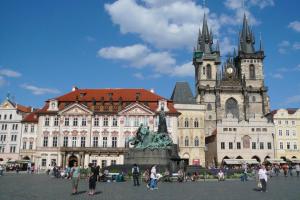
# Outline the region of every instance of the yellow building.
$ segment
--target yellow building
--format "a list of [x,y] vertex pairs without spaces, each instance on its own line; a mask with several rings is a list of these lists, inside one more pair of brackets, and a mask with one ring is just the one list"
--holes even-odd
[[272,112],[275,128],[275,157],[277,158],[281,158],[285,160],[288,159],[288,160],[295,159],[300,159],[300,147],[299,149],[300,141],[300,109],[280,109]]
[[171,98],[177,111],[182,114],[178,117],[178,127],[177,134],[178,138],[179,154],[180,158],[185,159],[186,164],[191,165],[200,165],[205,166],[205,139],[204,124],[205,110],[205,106],[203,105],[196,104],[191,91],[187,82],[178,82],[175,87]]

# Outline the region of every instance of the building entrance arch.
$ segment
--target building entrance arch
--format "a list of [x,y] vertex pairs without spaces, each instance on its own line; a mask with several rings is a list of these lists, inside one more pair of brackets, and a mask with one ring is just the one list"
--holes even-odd
[[68,160],[68,165],[69,167],[73,167],[75,162],[77,162],[78,165],[78,160],[77,156],[73,155],[71,155]]

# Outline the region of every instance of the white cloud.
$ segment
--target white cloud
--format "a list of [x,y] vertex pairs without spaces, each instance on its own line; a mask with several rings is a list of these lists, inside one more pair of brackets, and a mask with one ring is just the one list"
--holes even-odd
[[[114,24],[120,25],[120,32],[124,34],[129,33],[134,33],[139,35],[141,39],[159,48],[180,48],[185,47],[190,48],[194,45],[197,38],[197,34],[203,18],[204,10],[202,6],[198,5],[194,2],[189,0],[183,1],[176,1],[170,0],[166,1],[150,0],[144,0],[145,4],[139,3],[133,0],[118,0],[111,4],[105,4],[105,10],[109,13]],[[219,32],[220,26],[217,16],[210,14],[208,9],[204,9],[209,16],[209,24],[216,34]]]
[[294,21],[292,22],[287,26],[297,32],[300,32],[300,21]]
[[293,95],[295,96],[291,96],[287,98],[283,104],[285,105],[292,104],[297,104],[295,103],[299,104],[300,102],[300,95]]
[[60,93],[60,91],[56,89],[48,88],[43,88],[32,85],[26,84],[22,84],[21,87],[32,92],[35,95],[51,94],[56,94]]
[[130,66],[139,69],[147,67],[152,67],[155,76],[149,76],[145,77],[140,73],[134,74],[134,77],[141,79],[148,78],[156,78],[163,74],[173,76],[194,76],[194,70],[191,62],[181,65],[176,65],[176,61],[170,53],[165,51],[158,52],[154,52],[144,45],[139,44],[135,44],[135,45],[123,47],[111,47],[103,48],[98,51],[98,57],[129,62]]
[[85,35],[85,40],[88,42],[93,42],[97,40],[92,36],[88,35],[86,37]]
[[280,73],[271,73],[270,76],[275,79],[283,79],[283,75]]
[[145,79],[144,75],[141,73],[134,73],[133,76],[138,79],[143,80]]
[[300,50],[300,42],[297,42],[293,43],[293,49],[298,50]]
[[245,2],[243,6],[243,1],[244,0],[226,0],[224,3],[226,7],[233,10],[240,9],[244,9],[255,6],[260,7],[258,8],[262,9],[268,6],[273,6],[275,5],[274,0],[252,0],[244,1]]
[[281,54],[283,54],[287,53],[288,47],[289,49],[291,45],[289,41],[285,40],[281,41],[278,45],[279,49],[278,47],[278,52]]
[[13,78],[16,78],[21,76],[21,73],[18,72],[10,69],[0,69],[0,75]]
[[176,66],[174,69],[172,73],[172,76],[176,76],[180,77],[189,76],[193,77],[195,75],[194,70],[195,72],[192,62],[187,62],[189,63],[182,64],[184,65]]
[[6,79],[5,81],[4,77],[0,76],[0,87],[4,86],[5,84],[6,86]]
[[261,9],[262,9],[269,6],[274,6],[275,4],[274,0],[249,0],[250,7],[251,6],[257,6]]

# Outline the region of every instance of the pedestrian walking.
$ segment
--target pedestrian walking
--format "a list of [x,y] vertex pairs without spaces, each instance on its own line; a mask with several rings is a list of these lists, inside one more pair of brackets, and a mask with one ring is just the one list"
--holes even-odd
[[258,173],[260,182],[262,187],[261,191],[263,192],[267,192],[267,173],[266,169],[264,165],[261,165],[261,168],[260,168]]
[[72,188],[72,195],[77,194],[78,190],[78,186],[80,178],[80,168],[77,164],[77,162],[74,162],[74,166],[72,167],[71,172]]
[[286,177],[289,175],[287,175],[288,169],[288,165],[286,164],[284,164],[282,168],[283,168],[285,178]]
[[94,195],[95,193],[96,184],[97,178],[97,174],[96,169],[91,162],[89,165],[88,174],[89,190],[88,196],[89,195]]
[[156,165],[155,165],[153,166],[152,166],[151,170],[150,174],[151,173],[150,177],[151,179],[150,186],[150,190],[158,189],[157,184],[157,176]]
[[288,172],[289,171],[290,176],[293,176],[293,167],[291,163],[289,166]]
[[144,180],[144,181],[146,184],[147,188],[150,188],[150,182],[151,178],[150,180],[150,174],[149,169],[146,169],[143,174]]
[[0,166],[0,176],[3,176],[4,167],[1,165]]
[[139,180],[139,173],[140,175],[139,166],[138,168],[137,164],[134,164],[132,168],[132,174],[133,178],[134,186],[139,186],[140,185]]
[[297,177],[299,177],[300,171],[300,166],[298,162],[295,166],[295,170],[296,170]]

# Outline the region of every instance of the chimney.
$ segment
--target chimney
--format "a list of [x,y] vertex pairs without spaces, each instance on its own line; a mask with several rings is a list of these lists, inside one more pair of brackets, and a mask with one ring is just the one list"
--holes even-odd
[[78,88],[77,86],[73,86],[72,88],[72,92],[73,92],[79,89]]

